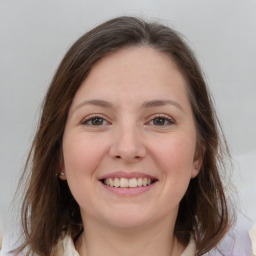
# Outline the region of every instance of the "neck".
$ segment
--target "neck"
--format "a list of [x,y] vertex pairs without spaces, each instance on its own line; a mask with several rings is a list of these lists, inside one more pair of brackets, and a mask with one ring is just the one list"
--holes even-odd
[[174,222],[169,220],[168,219],[159,223],[151,223],[148,226],[132,228],[121,228],[99,225],[92,220],[88,219],[84,224],[86,228],[77,241],[76,248],[80,256],[95,256],[99,255],[110,256],[128,256],[132,255],[135,256],[144,255],[151,256],[155,255],[168,256],[176,256],[181,254],[185,247],[179,243],[174,235]]

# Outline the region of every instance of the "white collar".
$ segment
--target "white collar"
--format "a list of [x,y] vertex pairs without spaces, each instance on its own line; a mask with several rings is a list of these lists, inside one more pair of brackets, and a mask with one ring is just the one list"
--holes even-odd
[[[58,247],[58,251],[59,251],[57,255],[60,256],[79,256],[79,255],[75,248],[74,243],[72,239],[69,235],[66,235],[63,240],[59,243]],[[195,256],[196,248],[196,244],[195,240],[192,235],[191,237],[188,245],[185,249],[181,255],[182,256]]]

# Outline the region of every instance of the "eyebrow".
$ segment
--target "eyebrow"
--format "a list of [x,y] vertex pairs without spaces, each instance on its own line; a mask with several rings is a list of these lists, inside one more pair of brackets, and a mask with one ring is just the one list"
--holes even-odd
[[183,109],[179,103],[175,101],[171,100],[151,100],[149,101],[145,101],[142,105],[143,108],[162,107],[161,106],[169,105],[173,105],[178,108],[182,111],[183,111]]
[[104,100],[97,99],[94,99],[90,100],[86,100],[82,102],[75,107],[74,111],[82,106],[87,105],[93,105],[105,108],[111,108],[114,106],[111,103]]
[[[156,100],[151,100],[143,102],[141,108],[148,108],[159,107],[168,105],[172,105],[176,107],[182,111],[184,111],[180,104],[178,102],[171,100],[163,100],[158,99]],[[104,108],[113,108],[114,106],[113,104],[107,101],[98,99],[94,99],[90,100],[86,100],[77,105],[73,111],[71,112],[73,112],[77,109],[85,105],[91,105],[98,106]]]

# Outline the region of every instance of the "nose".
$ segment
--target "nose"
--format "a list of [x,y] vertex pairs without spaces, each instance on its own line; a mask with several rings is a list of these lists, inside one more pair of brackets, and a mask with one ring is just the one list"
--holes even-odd
[[145,157],[146,153],[146,147],[141,134],[138,127],[135,126],[137,125],[127,125],[124,127],[118,127],[116,128],[114,133],[113,134],[112,141],[110,149],[110,156],[113,158],[117,159],[121,159],[127,162],[135,162]]

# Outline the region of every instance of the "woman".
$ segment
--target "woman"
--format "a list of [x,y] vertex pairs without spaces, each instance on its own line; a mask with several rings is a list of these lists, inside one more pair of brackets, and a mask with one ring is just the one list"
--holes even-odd
[[193,54],[177,32],[160,24],[147,22],[133,17],[121,17],[109,21],[95,28],[80,38],[69,50],[62,61],[53,79],[45,99],[40,124],[31,149],[22,180],[28,180],[22,208],[22,220],[25,238],[19,252],[26,250],[37,255],[178,255],[202,255],[217,246],[232,224],[220,175],[220,170],[224,165],[224,157],[228,152],[226,145],[221,143],[216,116],[199,66]]

